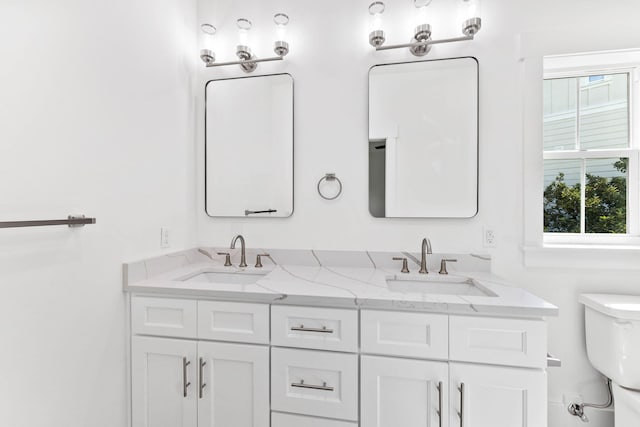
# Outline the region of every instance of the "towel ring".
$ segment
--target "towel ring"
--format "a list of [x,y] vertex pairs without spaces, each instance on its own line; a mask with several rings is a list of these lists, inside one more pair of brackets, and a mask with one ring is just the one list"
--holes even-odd
[[[323,199],[328,200],[334,200],[338,198],[341,194],[343,189],[342,183],[335,173],[326,173],[325,176],[320,179],[317,184],[317,189],[318,193]],[[328,182],[337,181],[339,188],[337,193],[333,197],[329,197],[322,193],[321,189],[321,185],[324,181]]]

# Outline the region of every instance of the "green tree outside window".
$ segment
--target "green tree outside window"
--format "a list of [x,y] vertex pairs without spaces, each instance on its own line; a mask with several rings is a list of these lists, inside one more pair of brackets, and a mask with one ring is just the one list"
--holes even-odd
[[[612,165],[625,176],[605,177],[586,173],[585,204],[585,224],[587,233],[614,233],[623,234],[627,232],[627,183],[626,174],[628,166],[628,158],[621,158]],[[581,193],[580,183],[569,185],[565,182],[565,177],[563,173],[559,173],[553,182],[544,189],[544,231],[556,233],[580,233]]]

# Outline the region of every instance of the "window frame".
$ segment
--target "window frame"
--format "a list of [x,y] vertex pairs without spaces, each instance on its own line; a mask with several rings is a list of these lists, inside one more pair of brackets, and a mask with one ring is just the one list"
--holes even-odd
[[[628,96],[628,130],[629,146],[625,148],[601,149],[581,149],[579,145],[580,119],[580,87],[578,82],[576,105],[576,150],[559,150],[545,151],[541,141],[542,162],[546,160],[581,160],[581,233],[544,232],[544,223],[540,224],[543,245],[573,244],[588,245],[640,245],[640,137],[640,109],[636,106],[640,106],[640,63],[605,67],[595,66],[580,66],[568,68],[557,68],[543,71],[543,81],[552,79],[573,78],[580,78],[598,75],[627,74]],[[585,198],[586,160],[592,158],[608,158],[610,157],[629,157],[629,164],[627,174],[627,233],[623,234],[603,233],[585,233]],[[543,207],[541,200],[540,206],[541,212]]]

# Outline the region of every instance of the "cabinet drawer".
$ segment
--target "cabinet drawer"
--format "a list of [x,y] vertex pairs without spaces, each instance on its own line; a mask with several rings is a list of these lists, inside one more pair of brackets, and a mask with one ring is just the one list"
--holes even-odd
[[135,334],[165,336],[185,338],[195,338],[197,331],[196,321],[197,317],[197,308],[196,301],[192,300],[148,297],[138,297],[134,296],[131,300],[132,332]]
[[475,362],[514,366],[545,368],[547,343],[546,330],[546,323],[541,320],[526,320],[518,319],[450,316],[450,359],[454,361]]
[[265,304],[239,303],[233,302],[206,301],[198,301],[198,338],[202,339],[241,342],[265,344],[269,344],[269,306]]
[[361,348],[363,353],[439,359],[448,359],[448,316],[440,314],[361,310]]
[[358,317],[357,310],[335,309],[289,306],[271,306],[271,337],[273,345],[280,346],[339,351],[357,352],[358,344]]
[[271,427],[357,427],[357,423],[333,420],[297,415],[273,412],[271,419]]
[[271,405],[273,410],[356,421],[358,417],[358,364],[357,355],[351,354],[277,348],[272,348],[271,373]]

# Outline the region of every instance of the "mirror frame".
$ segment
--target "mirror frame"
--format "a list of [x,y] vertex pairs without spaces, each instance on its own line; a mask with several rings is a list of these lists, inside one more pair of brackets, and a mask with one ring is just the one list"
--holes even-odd
[[370,67],[367,76],[367,142],[366,146],[367,170],[367,192],[370,192],[370,177],[369,146],[369,136],[371,121],[370,113],[371,89],[370,83],[371,73],[374,68],[384,66],[431,62],[461,59],[471,59],[475,61],[476,65],[476,93],[477,99],[476,118],[476,149],[477,153],[476,158],[476,207],[475,212],[472,216],[449,217],[435,217],[437,216],[413,217],[377,217],[372,214],[370,205],[369,194],[367,194],[367,200],[368,204],[367,209],[370,217],[381,220],[388,219],[408,219],[412,220],[429,219],[471,219],[476,217],[479,213],[480,193],[480,65],[478,59],[473,56],[461,56],[457,57],[442,58],[426,60],[395,62],[376,64]]
[[[208,80],[204,86],[204,210],[207,216],[211,218],[234,218],[239,220],[244,219],[274,219],[274,220],[291,218],[295,211],[295,80],[290,73],[275,73],[273,74],[256,75],[215,79]],[[292,205],[291,213],[287,216],[274,217],[266,216],[237,216],[211,215],[207,209],[207,181],[207,92],[207,88],[210,83],[215,82],[265,77],[282,76],[284,75],[289,76],[291,80],[292,90],[291,106],[292,110],[292,149],[291,158],[292,168],[291,201]]]

